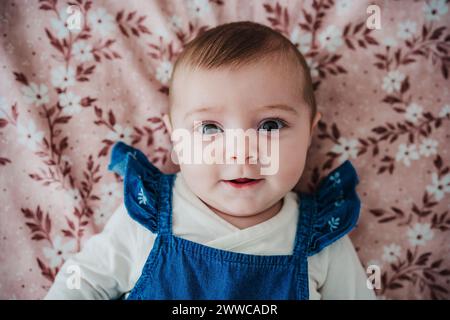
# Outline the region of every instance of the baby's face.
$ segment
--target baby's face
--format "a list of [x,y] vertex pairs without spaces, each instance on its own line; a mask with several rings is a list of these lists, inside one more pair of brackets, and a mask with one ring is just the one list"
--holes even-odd
[[[229,159],[224,159],[225,163],[219,164],[192,164],[180,163],[181,174],[193,193],[209,206],[233,216],[249,216],[263,211],[274,205],[295,187],[303,172],[312,131],[321,117],[319,112],[311,125],[309,110],[299,89],[302,77],[288,63],[282,66],[277,63],[259,62],[234,70],[228,68],[208,70],[203,69],[194,71],[177,70],[172,89],[174,93],[171,114],[171,125],[165,117],[170,133],[177,129],[187,129],[191,135],[212,135],[217,139],[223,139],[226,129],[253,129],[257,132],[263,128],[278,129],[279,161],[278,169],[274,175],[261,175],[262,165],[259,160],[254,165],[245,157],[245,163],[238,163],[233,156],[237,155],[231,151]],[[245,177],[262,180],[251,186],[236,188],[225,181]],[[249,148],[256,148],[246,143],[242,152],[246,156],[250,155]],[[201,121],[201,124],[194,128],[194,121]],[[288,107],[276,108],[266,107],[281,105]]]

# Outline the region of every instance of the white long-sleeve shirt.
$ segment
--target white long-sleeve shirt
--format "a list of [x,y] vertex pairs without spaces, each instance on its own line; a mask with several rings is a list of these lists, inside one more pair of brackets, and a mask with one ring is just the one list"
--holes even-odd
[[[65,262],[57,276],[45,299],[116,299],[130,291],[134,286],[139,278],[144,265],[151,250],[156,236],[129,216],[123,203],[113,214],[102,232],[90,238],[84,245],[83,249]],[[240,229],[229,223],[217,215],[202,202],[186,185],[181,174],[177,174],[173,191],[173,234],[179,237],[215,248],[254,255],[292,255],[299,213],[299,198],[295,192],[290,192],[284,197],[282,207],[279,213],[266,221],[245,229]],[[308,259],[309,299],[375,299],[374,291],[368,288],[366,282],[367,278],[349,237],[344,236]],[[76,275],[70,266],[77,266],[81,272],[79,289],[70,289],[67,284],[69,277]]]

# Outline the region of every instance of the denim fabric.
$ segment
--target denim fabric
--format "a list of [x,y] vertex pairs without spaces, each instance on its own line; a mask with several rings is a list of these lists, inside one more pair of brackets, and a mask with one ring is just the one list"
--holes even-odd
[[255,255],[232,252],[210,247],[172,235],[172,190],[176,175],[163,173],[148,161],[147,157],[139,150],[122,142],[117,142],[113,147],[109,169],[122,176],[124,180],[124,201],[129,215],[152,232],[157,234],[153,247],[143,268],[142,273],[127,299],[263,299],[268,300],[309,299],[307,257],[317,253],[347,233],[355,226],[359,216],[360,200],[355,189],[359,181],[357,173],[348,159],[322,179],[315,193],[299,193],[300,203],[298,222],[293,253],[289,255]]

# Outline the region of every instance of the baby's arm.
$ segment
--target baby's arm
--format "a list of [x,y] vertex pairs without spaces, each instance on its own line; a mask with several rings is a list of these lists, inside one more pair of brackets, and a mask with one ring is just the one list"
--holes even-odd
[[356,252],[350,238],[346,235],[329,246],[328,269],[326,278],[321,288],[319,288],[321,295],[321,299],[338,299],[353,300],[362,299],[366,300],[377,299],[373,290],[367,287],[367,276],[363,268]]
[[[113,214],[102,232],[89,239],[84,245],[82,250],[64,263],[45,299],[117,299],[124,293],[132,289],[139,276],[147,256],[153,245],[154,235],[130,218],[123,203]],[[78,266],[81,272],[80,289],[70,289],[66,283],[68,279],[75,277],[72,269],[65,269],[70,266]]]

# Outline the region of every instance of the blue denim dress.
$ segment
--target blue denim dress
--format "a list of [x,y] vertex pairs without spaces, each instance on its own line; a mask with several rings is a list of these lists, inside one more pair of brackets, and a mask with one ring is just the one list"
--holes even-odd
[[140,277],[129,295],[127,299],[259,299],[296,300],[309,298],[307,259],[346,234],[355,227],[360,212],[360,200],[355,189],[359,181],[355,170],[348,159],[326,176],[320,183],[316,193],[299,193],[300,201],[298,222],[293,253],[289,255],[256,255],[239,253],[218,249],[175,236],[172,232],[172,189],[176,175],[163,173],[151,163],[141,151],[120,141],[113,146],[109,169],[122,176],[124,181],[124,202],[130,216],[156,235],[155,242],[144,266]]

